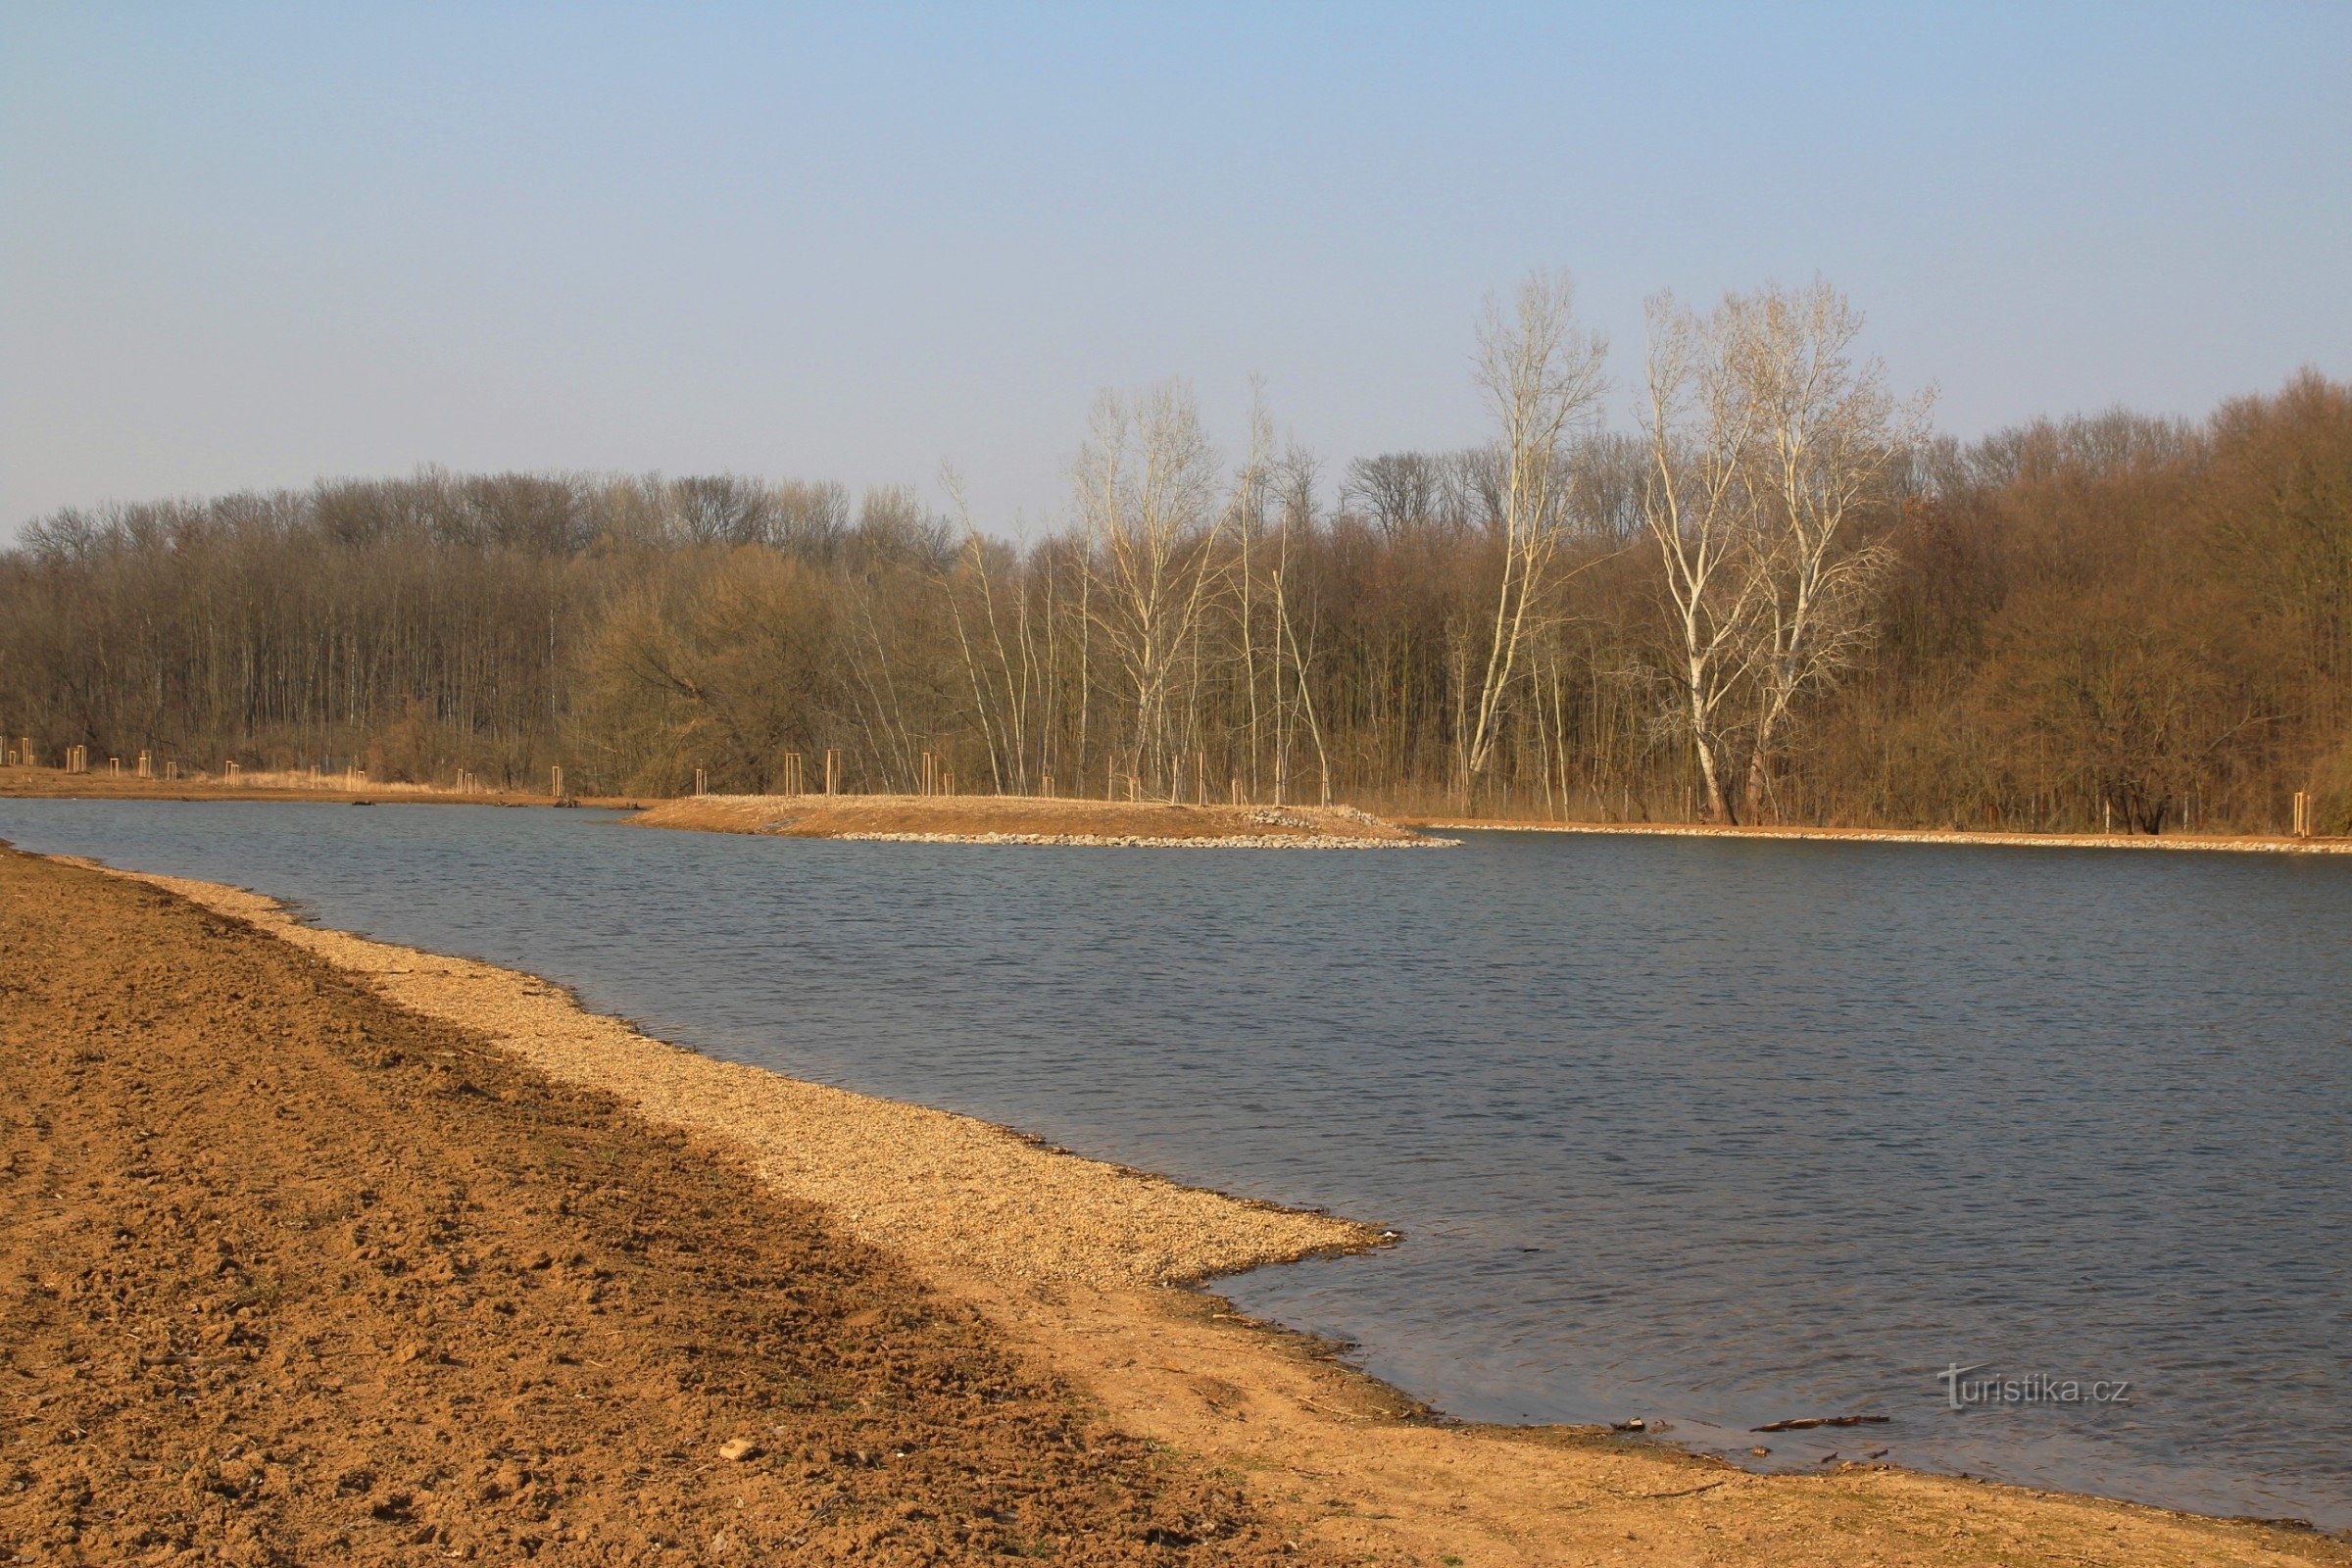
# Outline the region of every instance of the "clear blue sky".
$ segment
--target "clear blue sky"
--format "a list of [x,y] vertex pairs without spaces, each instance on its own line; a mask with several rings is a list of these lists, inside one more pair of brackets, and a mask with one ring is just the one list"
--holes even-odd
[[1899,383],[1938,383],[1942,427],[1967,436],[2022,416],[2115,405],[2189,414],[2311,365],[2352,373],[2352,6],[2324,0],[2132,6],[841,7],[320,4],[124,7],[81,1],[0,8],[0,533],[52,507],[447,466],[741,472],[925,484],[951,459],[995,525],[1054,511],[1093,389],[1183,375],[1229,436],[1260,372],[1281,425],[1328,459],[1481,435],[1466,361],[1479,301],[1540,264],[1572,270],[1586,316],[1610,335],[1619,393],[1637,368],[1642,298],[1663,286],[1691,298],[1820,270],[1855,297]]

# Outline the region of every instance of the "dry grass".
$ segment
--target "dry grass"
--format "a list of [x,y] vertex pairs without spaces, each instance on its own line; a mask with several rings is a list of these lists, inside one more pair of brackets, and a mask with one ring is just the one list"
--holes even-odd
[[108,772],[102,760],[96,771],[73,774],[57,768],[0,767],[0,797],[99,799],[235,800],[302,800],[331,802],[395,799],[405,802],[482,804],[548,803],[548,796],[478,790],[462,792],[441,785],[354,779],[344,774],[322,774],[315,781],[307,770],[240,770],[236,775],[203,774],[175,778],[138,778],[126,767],[120,776]]

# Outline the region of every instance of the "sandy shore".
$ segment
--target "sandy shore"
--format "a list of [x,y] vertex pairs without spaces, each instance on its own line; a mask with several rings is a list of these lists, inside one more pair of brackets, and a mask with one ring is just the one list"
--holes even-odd
[[902,842],[1173,848],[1354,849],[1451,847],[1455,842],[1415,832],[1348,807],[1329,808],[1115,803],[1057,798],[1000,796],[706,796],[665,801],[629,819],[638,825],[778,836]]
[[[1862,1465],[1828,1463],[1812,1476],[1764,1476],[1595,1431],[1464,1427],[1426,1419],[1393,1391],[1341,1367],[1315,1345],[1243,1321],[1212,1296],[1163,1283],[1381,1238],[1345,1220],[1247,1203],[1054,1152],[969,1119],[831,1091],[703,1058],[578,1009],[565,994],[532,977],[301,926],[256,896],[201,884],[162,883],[173,897],[149,908],[150,987],[189,949],[261,945],[360,986],[349,1001],[315,980],[320,1003],[354,1015],[369,1040],[401,1017],[512,1065],[513,1085],[615,1102],[647,1124],[692,1134],[681,1157],[746,1175],[741,1242],[753,1248],[774,1212],[822,1215],[887,1294],[977,1306],[992,1338],[984,1348],[1032,1368],[1036,1386],[1078,1389],[1110,1432],[1154,1444],[1179,1487],[1224,1477],[1237,1491],[1219,1518],[1222,1535],[1167,1561],[1238,1560],[1268,1541],[1305,1558],[1408,1563],[2352,1564],[2352,1545],[2312,1534]],[[100,882],[91,872],[11,855],[6,865],[20,902]],[[124,1017],[179,1004],[168,982],[130,1002],[91,988],[73,1018]],[[378,1137],[368,1121],[312,1132],[329,1160],[344,1136]],[[140,1067],[149,1081],[210,1066],[154,1059]],[[710,1494],[711,1517],[739,1519],[720,1487]],[[890,1267],[914,1277],[890,1288]]]
[[2164,835],[2027,833],[2023,832],[1794,826],[1730,826],[1709,824],[1553,822],[1501,819],[1412,817],[1399,819],[1401,825],[1432,832],[1490,831],[1955,845],[2064,849],[2208,851],[2264,854],[2352,854],[2352,838],[2295,838],[2280,836],[2194,834]]

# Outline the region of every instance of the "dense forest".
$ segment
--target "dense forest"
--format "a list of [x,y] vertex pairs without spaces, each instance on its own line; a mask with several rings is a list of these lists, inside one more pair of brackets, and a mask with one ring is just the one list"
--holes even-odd
[[1495,420],[1490,445],[1326,462],[1276,442],[1260,415],[1244,454],[1217,456],[1181,386],[1102,400],[1071,470],[1071,505],[1058,530],[1012,541],[901,490],[751,479],[516,474],[325,481],[309,490],[66,511],[30,523],[0,561],[0,729],[53,765],[71,744],[200,769],[363,765],[373,778],[543,784],[554,764],[580,793],[647,794],[776,788],[793,755],[839,749],[848,790],[913,790],[930,753],[961,791],[1317,801],[1510,815],[2137,830],[2283,828],[2295,791],[2314,792],[2320,831],[2352,832],[2352,388],[2311,372],[2193,422],[2118,413],[2021,425],[1966,446],[1938,436],[1852,347],[1859,318],[1826,286],[1733,297],[1704,315],[1657,302],[1628,431],[1605,429],[1602,345],[1576,329],[1563,286],[1540,277],[1484,323],[1476,366]]

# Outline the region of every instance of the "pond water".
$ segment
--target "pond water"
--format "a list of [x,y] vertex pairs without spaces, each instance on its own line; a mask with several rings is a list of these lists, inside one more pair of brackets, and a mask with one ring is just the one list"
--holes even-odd
[[[1249,1311],[1348,1342],[1359,1364],[1455,1416],[1511,1421],[1668,1421],[1675,1441],[1798,1469],[1836,1452],[2213,1511],[2352,1523],[2352,858],[1492,834],[1447,853],[1263,853],[853,844],[645,831],[582,813],[465,807],[0,801],[0,835],[24,848],[247,885],[298,903],[322,923],[539,972],[662,1037],[802,1077],[975,1113],[1090,1153],[1188,1181],[1393,1225],[1401,1245],[1367,1256],[1264,1269],[1218,1287]],[[1757,1437],[1768,1421],[1865,1413],[1886,1424]],[[1947,1382],[2015,1384],[1955,1410]]]

